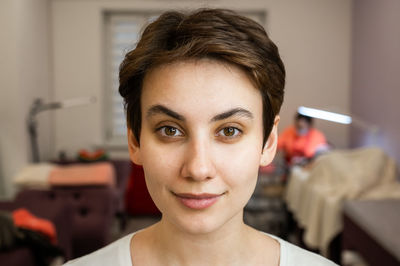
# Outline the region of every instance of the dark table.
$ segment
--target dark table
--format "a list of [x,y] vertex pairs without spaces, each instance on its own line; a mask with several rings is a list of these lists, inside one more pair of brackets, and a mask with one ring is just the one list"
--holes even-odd
[[400,266],[400,200],[375,200],[373,201],[350,201],[345,203],[344,208],[344,225],[342,239],[342,250],[355,250],[361,254],[370,266]]

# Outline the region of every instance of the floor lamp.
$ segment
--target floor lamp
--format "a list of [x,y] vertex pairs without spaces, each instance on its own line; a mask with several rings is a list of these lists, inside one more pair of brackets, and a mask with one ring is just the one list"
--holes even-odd
[[29,111],[27,122],[28,129],[30,140],[32,156],[32,160],[35,164],[40,161],[37,133],[37,126],[38,124],[36,119],[36,115],[44,111],[52,110],[84,105],[91,104],[96,102],[96,97],[82,97],[84,98],[79,98],[48,103],[43,103],[42,98],[35,99]]

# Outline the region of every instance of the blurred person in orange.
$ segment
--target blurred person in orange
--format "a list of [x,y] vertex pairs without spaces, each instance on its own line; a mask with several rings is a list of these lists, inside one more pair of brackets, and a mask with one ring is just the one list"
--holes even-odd
[[279,135],[278,142],[278,149],[285,155],[283,155],[286,161],[289,165],[300,164],[305,164],[317,155],[326,151],[329,150],[329,146],[323,133],[313,127],[313,120],[311,117],[296,113],[294,125],[287,128]]

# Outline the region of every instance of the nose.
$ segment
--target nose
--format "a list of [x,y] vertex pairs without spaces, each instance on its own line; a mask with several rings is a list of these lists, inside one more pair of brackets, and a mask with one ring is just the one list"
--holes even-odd
[[216,174],[216,170],[212,156],[212,151],[208,141],[204,140],[193,140],[188,142],[187,147],[185,153],[185,158],[184,163],[182,167],[182,176],[186,178],[191,179],[195,181],[202,181],[214,178]]

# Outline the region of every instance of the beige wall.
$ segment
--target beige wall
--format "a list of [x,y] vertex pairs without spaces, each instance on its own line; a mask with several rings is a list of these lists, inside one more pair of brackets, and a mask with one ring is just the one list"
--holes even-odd
[[[40,97],[47,101],[50,97],[49,86],[49,57],[48,2],[44,0],[1,0],[0,6],[0,110],[0,196],[10,197],[14,192],[11,180],[18,170],[30,161],[30,152],[28,136],[26,126],[26,116],[34,98]],[[41,154],[43,158],[49,156],[50,138],[50,131],[49,116],[44,114],[39,117],[39,130]]]
[[[281,128],[290,124],[297,106],[304,105],[332,109],[347,113],[349,109],[351,4],[351,0],[296,0],[263,1],[250,0],[246,1],[209,1],[210,5],[218,2],[218,6],[241,10],[264,10],[267,15],[267,29],[273,39],[278,45],[287,68],[287,82],[285,103],[282,112]],[[197,1],[137,1],[53,0],[52,0],[54,77],[54,96],[58,99],[94,95],[99,98],[98,104],[57,112],[55,124],[55,151],[66,150],[71,156],[80,148],[87,148],[93,145],[100,145],[104,142],[103,131],[103,93],[105,89],[103,40],[104,36],[103,23],[103,12],[111,10],[154,10],[200,6]],[[336,124],[318,121],[316,125],[326,132],[329,140],[338,147],[348,147],[348,127]]]

